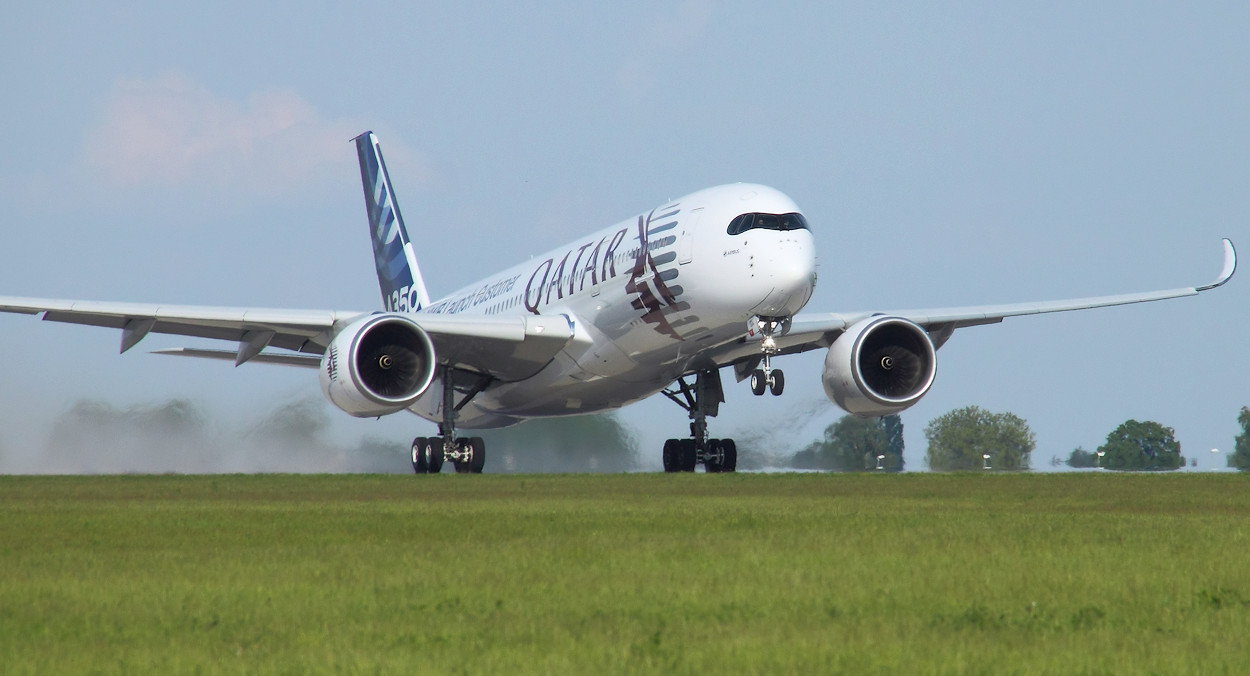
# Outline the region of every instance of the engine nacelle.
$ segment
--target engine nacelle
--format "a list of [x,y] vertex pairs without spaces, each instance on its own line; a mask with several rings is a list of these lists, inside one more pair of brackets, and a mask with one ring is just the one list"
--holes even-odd
[[822,382],[828,398],[849,413],[866,417],[884,416],[900,412],[916,403],[930,389],[936,374],[936,352],[928,333],[916,324],[900,317],[876,316],[861,321],[853,325],[834,341],[826,356]]
[[320,378],[323,393],[335,406],[356,417],[375,417],[400,411],[410,406],[429,386],[435,374],[435,352],[428,334],[412,319],[402,314],[378,314],[356,321],[338,333],[332,341],[322,359]]

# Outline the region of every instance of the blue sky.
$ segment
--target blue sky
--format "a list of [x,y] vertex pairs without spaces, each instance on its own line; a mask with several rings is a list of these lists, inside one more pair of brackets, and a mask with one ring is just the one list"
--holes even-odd
[[[7,9],[0,33],[1,124],[8,131],[0,144],[0,294],[199,304],[373,310],[379,306],[351,137],[368,128],[378,133],[433,295],[690,191],[729,181],[761,182],[782,189],[802,206],[817,235],[820,281],[809,310],[844,311],[1025,301],[1186,286],[1208,282],[1220,269],[1220,237],[1232,237],[1250,255],[1250,5],[1243,3],[715,3],[361,3],[349,10],[308,3],[222,3],[204,6],[25,3]],[[1209,469],[1225,465],[1210,449],[1231,449],[1239,407],[1250,404],[1245,270],[1225,288],[1198,298],[1005,322],[961,331],[940,351],[938,380],[927,398],[905,414],[909,468],[922,469],[923,427],[933,417],[969,403],[1022,416],[1038,436],[1035,468],[1080,446],[1094,448],[1126,418],[1151,419],[1175,428],[1185,454]],[[158,358],[142,350],[184,343],[155,336],[120,358],[116,333],[6,316],[0,320],[6,363],[0,406],[0,445],[11,449],[41,444],[48,425],[80,398],[97,398],[124,406],[189,396],[226,424],[318,391],[312,371]],[[712,430],[717,436],[771,436],[779,449],[798,449],[841,413],[823,397],[819,354],[786,359],[787,393],[758,400],[736,385]],[[658,468],[659,444],[687,428],[683,411],[660,398],[624,410]],[[434,429],[409,414],[362,422],[338,415],[333,432],[347,441],[368,434],[405,439]]]

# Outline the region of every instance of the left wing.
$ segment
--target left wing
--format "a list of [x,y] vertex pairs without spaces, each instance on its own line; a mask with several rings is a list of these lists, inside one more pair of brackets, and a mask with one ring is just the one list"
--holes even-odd
[[[1216,280],[1206,285],[1165,290],[1075,299],[1009,304],[879,312],[823,313],[800,314],[795,316],[774,339],[781,354],[796,353],[829,346],[849,327],[867,318],[879,315],[898,317],[914,322],[929,333],[935,347],[943,345],[955,329],[1000,322],[1007,317],[1070,311],[1146,302],[1190,296],[1221,286],[1230,279],[1236,269],[1236,253],[1232,242],[1226,237],[1223,241],[1224,256],[1222,269]],[[737,363],[739,379],[744,378],[754,367],[753,360],[760,354],[758,342],[746,338],[742,345],[726,355],[717,355],[719,364]]]

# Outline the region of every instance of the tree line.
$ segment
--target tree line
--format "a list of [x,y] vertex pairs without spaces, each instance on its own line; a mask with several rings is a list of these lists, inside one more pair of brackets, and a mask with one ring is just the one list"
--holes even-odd
[[[1010,412],[994,413],[975,405],[953,410],[930,421],[924,431],[928,446],[924,457],[928,469],[935,471],[993,470],[1017,471],[1030,469],[1032,452],[1036,449],[1036,438],[1025,420]],[[792,459],[793,468],[835,471],[902,471],[904,467],[903,423],[899,415],[876,418],[862,418],[846,415],[829,425],[821,438],[798,452]],[[1074,450],[1065,462],[1072,467],[1135,471],[1165,471],[1178,469],[1186,463],[1173,428],[1154,421],[1127,420],[1109,433],[1104,443],[1091,452],[1081,447]],[[1228,466],[1245,471],[1250,470],[1250,407],[1242,407],[1238,419],[1241,431],[1234,440],[1234,452],[1228,455]]]
[[[931,421],[924,432],[929,444],[925,459],[926,465],[934,471],[950,471],[984,469],[1021,470],[1029,468],[1030,456],[1036,445],[1035,436],[1023,419],[1011,413],[992,413],[975,405],[952,411]],[[798,452],[791,461],[793,468],[850,472],[855,471],[901,471],[905,468],[904,455],[903,424],[899,415],[876,418],[861,418],[847,414],[827,427],[822,438]]]
[[1238,422],[1241,427],[1241,432],[1234,438],[1234,452],[1228,456],[1228,466],[1244,471],[1250,471],[1250,408],[1243,406],[1238,417]]

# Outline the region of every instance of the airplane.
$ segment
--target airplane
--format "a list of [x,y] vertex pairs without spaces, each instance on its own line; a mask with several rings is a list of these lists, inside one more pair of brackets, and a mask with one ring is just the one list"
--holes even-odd
[[872,418],[898,413],[920,401],[935,380],[937,351],[960,328],[996,323],[1010,317],[1147,302],[1194,295],[1225,285],[1236,269],[1235,246],[1225,238],[1222,270],[1212,284],[1167,290],[1045,302],[898,311],[804,313],[817,281],[813,228],[795,202],[778,190],[758,184],[721,185],[685,195],[438,298],[428,292],[375,135],[369,131],[354,137],[383,308],[372,312],[211,307],[0,297],[0,312],[44,315],[43,320],[120,329],[123,354],[153,332],[237,342],[237,349],[176,348],[154,350],[158,354],[317,368],[323,395],[338,408],[355,417],[378,417],[407,410],[438,425],[438,436],[415,438],[411,462],[417,474],[439,473],[447,461],[460,473],[482,473],[487,452],[481,437],[461,436],[460,430],[507,427],[534,418],[584,414],[616,409],[660,393],[688,412],[690,435],[665,441],[661,456],[665,472],[735,472],[738,458],[735,440],[710,437],[708,422],[725,400],[721,371],[727,368],[757,396],[783,394],[786,377],[773,358],[818,349],[826,350],[821,379],[827,398],[850,414]]

